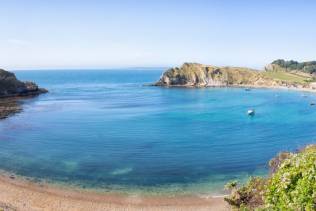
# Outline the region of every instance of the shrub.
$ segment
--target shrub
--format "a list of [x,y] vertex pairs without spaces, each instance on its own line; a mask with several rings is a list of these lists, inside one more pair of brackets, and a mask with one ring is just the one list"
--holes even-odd
[[316,72],[316,61],[304,62],[299,63],[299,62],[291,60],[290,61],[286,61],[282,59],[280,59],[273,61],[272,64],[275,64],[290,71],[293,70],[297,70],[312,74],[312,73]]
[[[231,189],[231,193],[229,197],[224,198],[224,200],[230,204],[231,206],[240,210],[254,209],[256,207],[260,207],[263,203],[263,192],[265,188],[266,179],[258,177],[252,177],[248,182],[247,184],[240,187],[235,186],[235,187]],[[229,183],[229,184],[225,186],[228,186],[232,183]]]
[[316,210],[316,151],[314,146],[310,146],[305,149],[301,152],[293,155],[291,158],[284,160],[277,171],[273,175],[269,180],[266,191],[265,198],[266,206],[273,209],[278,210]]
[[309,211],[316,210],[316,145],[311,145],[296,153],[281,153],[275,158],[270,161],[271,175],[267,178],[253,177],[244,186],[232,188],[230,196],[225,199],[232,207],[241,210],[304,210]]

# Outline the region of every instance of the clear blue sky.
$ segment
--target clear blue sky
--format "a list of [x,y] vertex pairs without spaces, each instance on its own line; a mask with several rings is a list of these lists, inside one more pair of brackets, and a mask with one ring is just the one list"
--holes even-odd
[[0,66],[9,69],[40,68],[88,68],[148,66],[169,66],[178,65],[187,61],[218,65],[250,66],[258,69],[275,59],[280,58],[300,60],[316,60],[316,1],[292,0],[230,0],[207,1],[199,0],[146,0],[88,0],[84,1],[76,0],[0,0]]

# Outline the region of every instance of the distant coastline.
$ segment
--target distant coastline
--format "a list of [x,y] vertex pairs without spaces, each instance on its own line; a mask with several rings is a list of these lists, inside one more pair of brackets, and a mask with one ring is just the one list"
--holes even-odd
[[156,86],[177,87],[192,87],[196,88],[209,87],[229,87],[252,88],[282,88],[303,91],[316,91],[316,74],[315,76],[316,69],[313,61],[311,62],[303,62],[301,63],[293,61],[276,60],[265,67],[265,70],[255,70],[250,68],[238,67],[220,67],[195,63],[185,63],[180,67],[171,68],[164,72],[160,79],[152,85]]

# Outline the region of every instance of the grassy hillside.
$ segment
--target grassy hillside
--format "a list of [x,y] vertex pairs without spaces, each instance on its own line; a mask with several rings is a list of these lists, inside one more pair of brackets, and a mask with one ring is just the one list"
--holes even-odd
[[314,81],[316,79],[314,79],[310,76],[300,75],[302,74],[288,72],[284,71],[265,71],[263,74],[267,77],[278,80],[285,81],[292,83],[306,84]]
[[307,84],[316,81],[316,61],[306,62],[302,62],[292,61],[294,60],[287,61],[279,59],[274,61],[270,64],[265,67],[265,71],[263,74],[271,78],[291,83],[302,84],[306,85]]

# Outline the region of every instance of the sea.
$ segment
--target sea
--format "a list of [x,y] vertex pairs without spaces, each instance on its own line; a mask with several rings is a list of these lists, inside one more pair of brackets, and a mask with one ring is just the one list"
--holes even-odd
[[[316,102],[316,94],[295,91],[272,89],[255,89],[247,90],[240,88],[175,88],[148,86],[160,78],[165,68],[127,68],[129,69],[41,70],[19,70],[14,72],[20,80],[34,81],[50,92],[34,98],[20,100],[23,111],[9,118],[0,121],[0,169],[6,172],[41,181],[106,192],[138,193],[159,195],[196,194],[208,194],[212,195],[225,194],[224,185],[233,179],[242,183],[252,176],[265,176],[269,174],[268,161],[281,151],[296,151],[308,144],[316,143],[316,106],[311,106],[310,102]],[[255,116],[246,115],[249,108],[255,110]]]

